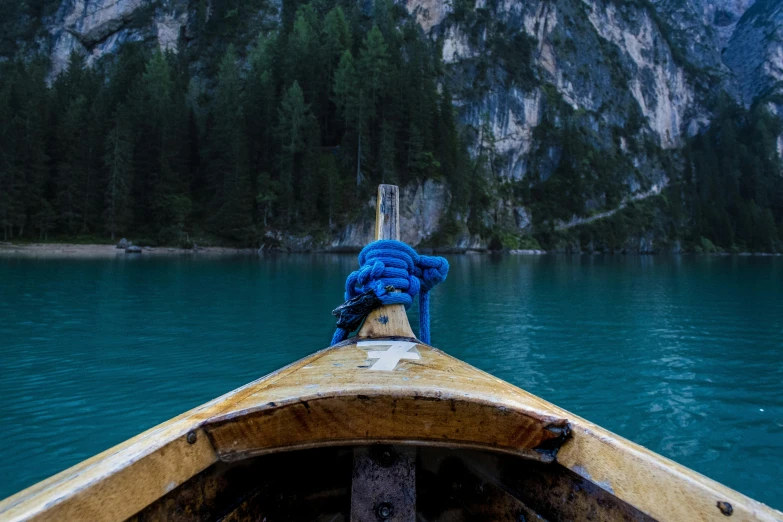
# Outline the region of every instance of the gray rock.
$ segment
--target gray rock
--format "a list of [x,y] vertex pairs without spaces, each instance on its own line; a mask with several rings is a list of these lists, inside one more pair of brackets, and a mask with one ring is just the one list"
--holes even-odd
[[724,53],[724,61],[734,72],[740,87],[743,102],[749,107],[757,97],[767,93],[773,94],[773,91],[781,92],[780,83],[783,78],[783,5],[779,2],[759,2],[755,8],[739,21]]
[[126,249],[133,244],[125,238],[122,238],[118,243],[116,247],[118,249]]
[[532,249],[514,249],[509,251],[510,254],[519,255],[541,255],[546,253],[546,252],[542,250]]
[[[411,245],[415,246],[425,241],[438,231],[452,196],[444,183],[433,180],[413,182],[400,187],[400,222],[401,240]],[[334,251],[348,251],[359,250],[374,239],[374,218],[369,220],[368,216],[374,216],[375,197],[368,201],[364,213],[356,220],[339,231],[327,247]],[[299,251],[317,248],[311,236],[295,237],[278,232],[271,234],[268,231],[267,236],[277,240],[284,244],[288,250]]]
[[150,10],[154,5],[146,0],[62,0],[60,7],[52,18],[47,20],[46,26],[51,36],[50,56],[52,65],[52,78],[65,68],[71,51],[75,51],[86,56],[88,64],[92,64],[103,56],[114,54],[127,42],[155,42],[160,48],[175,50],[180,29],[186,25],[188,20],[187,2],[183,0],[168,1],[154,9]]
[[531,228],[532,222],[530,212],[526,208],[521,206],[514,207],[514,216],[517,227],[518,228],[523,231],[527,231]]
[[125,251],[128,254],[141,254],[143,251],[141,247],[132,245],[126,248]]

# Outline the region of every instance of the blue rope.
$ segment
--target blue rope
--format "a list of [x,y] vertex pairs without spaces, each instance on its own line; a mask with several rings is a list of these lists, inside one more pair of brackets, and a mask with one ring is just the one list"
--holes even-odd
[[[430,331],[429,294],[433,287],[446,279],[450,266],[444,257],[420,255],[412,248],[403,242],[391,240],[379,240],[367,245],[359,254],[360,269],[349,274],[345,286],[345,299],[349,300],[371,289],[384,305],[401,304],[407,309],[411,306],[414,297],[419,293],[419,338],[425,343],[430,344]],[[350,332],[338,327],[333,337],[332,344],[340,342],[347,338]],[[386,287],[390,285],[401,292],[387,292]]]

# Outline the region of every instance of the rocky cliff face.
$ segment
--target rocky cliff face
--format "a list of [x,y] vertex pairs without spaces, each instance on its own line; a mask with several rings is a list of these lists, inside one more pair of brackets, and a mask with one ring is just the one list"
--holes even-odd
[[738,23],[723,56],[725,63],[729,65],[735,74],[739,88],[742,101],[748,105],[759,99],[770,102],[777,110],[782,106],[779,98],[783,93],[783,18],[783,2],[768,0],[758,0],[752,9],[748,10]]
[[[448,207],[450,195],[445,185],[432,179],[403,187],[400,196],[400,218],[401,240],[412,245],[417,245],[425,241],[438,231],[440,227],[440,222]],[[328,246],[333,249],[359,249],[374,239],[374,224],[372,219],[362,219],[348,226],[335,237]],[[367,214],[375,215],[375,200],[367,202]]]
[[[479,127],[483,116],[489,116],[499,153],[510,155],[504,175],[517,178],[525,174],[533,132],[540,121],[545,102],[544,92],[550,85],[574,111],[586,111],[595,115],[595,126],[623,125],[637,107],[646,121],[643,132],[649,134],[664,148],[675,148],[709,122],[709,115],[704,107],[705,93],[695,91],[707,79],[716,79],[729,85],[735,83],[734,70],[724,63],[721,54],[742,14],[752,4],[752,0],[659,0],[655,3],[588,0],[573,2],[478,2],[475,7],[489,10],[492,23],[482,24],[456,16],[450,3],[412,0],[407,3],[408,10],[416,13],[422,26],[443,39],[443,60],[459,71],[465,97],[460,100],[464,122]],[[537,71],[537,87],[525,90],[518,87],[492,89],[480,96],[465,94],[475,82],[475,75],[469,74],[483,54],[491,54],[485,34],[503,26],[504,37],[509,38],[521,32],[536,40],[532,60]],[[732,43],[741,56],[743,44],[736,37]],[[756,38],[766,42],[767,36],[750,30]]]
[[46,22],[46,27],[51,36],[51,45],[52,73],[56,75],[66,66],[70,52],[76,51],[87,55],[89,64],[105,55],[115,53],[125,42],[142,41],[153,42],[165,49],[170,49],[175,46],[181,31],[187,26],[189,14],[188,0],[169,0],[162,2],[155,0],[63,0],[58,8],[54,17]]
[[[659,194],[671,177],[642,144],[652,142],[664,150],[677,150],[690,138],[711,124],[710,106],[722,90],[747,106],[762,99],[775,113],[783,115],[783,2],[776,0],[678,0],[638,0],[634,1],[590,0],[571,2],[484,0],[448,3],[425,0],[409,0],[406,5],[426,31],[443,40],[443,60],[451,68],[463,123],[475,128],[479,145],[489,128],[495,152],[503,157],[499,176],[508,179],[523,179],[532,173],[544,181],[559,163],[560,146],[543,143],[537,130],[544,119],[576,118],[591,137],[594,147],[625,158],[629,167],[622,181],[622,202],[610,209],[600,201],[587,201],[594,215],[589,218],[575,217],[558,225],[560,229],[613,214],[628,202]],[[511,81],[496,69],[501,60],[493,48],[493,36],[508,40],[521,33],[533,39],[531,59],[536,78],[525,86]],[[528,209],[517,207],[513,212],[523,234],[531,222]],[[467,14],[474,8],[486,16]],[[783,137],[779,138],[779,151],[783,156]],[[555,110],[556,101],[566,104]],[[634,121],[640,115],[641,127]]]
[[[618,201],[624,202],[659,193],[670,177],[653,150],[675,150],[711,123],[710,100],[722,89],[747,105],[762,100],[783,116],[783,2],[777,0],[582,0],[453,0],[403,0],[424,31],[442,44],[442,58],[461,121],[471,130],[474,155],[492,149],[494,174],[501,181],[545,181],[558,166],[563,145],[544,132],[567,119],[575,121],[595,149],[617,158],[623,169]],[[72,50],[88,54],[90,62],[112,53],[127,41],[145,41],[172,49],[182,34],[189,39],[197,2],[186,0],[62,0],[55,14],[43,23],[51,38],[42,44],[51,55],[53,74],[63,69]],[[444,185],[429,181],[405,189],[404,229],[411,232],[404,239],[415,244],[433,236],[451,197]],[[531,227],[531,210],[510,203],[488,220],[505,214],[523,233]],[[357,225],[348,227],[331,242],[335,248],[364,244],[370,232]],[[614,211],[619,206],[595,197],[586,206],[597,215]],[[476,240],[466,237],[461,242],[476,246]],[[211,2],[202,2],[208,17]]]

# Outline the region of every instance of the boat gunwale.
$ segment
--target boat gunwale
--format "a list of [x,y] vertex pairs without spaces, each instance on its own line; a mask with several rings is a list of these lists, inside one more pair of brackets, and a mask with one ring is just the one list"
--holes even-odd
[[[561,447],[553,463],[567,468],[650,516],[662,520],[725,520],[724,516],[715,505],[716,499],[731,503],[733,510],[732,520],[762,520],[770,522],[783,522],[783,514],[696,472],[476,368],[439,350],[416,341],[438,358],[441,365],[473,372],[498,386],[498,396],[493,399],[477,394],[466,394],[455,398],[471,403],[518,410],[524,415],[541,416],[541,423],[550,418],[566,420],[570,426],[571,436]],[[361,339],[353,338],[303,358],[158,425],[85,461],[63,471],[0,502],[0,520],[24,520],[57,517],[56,512],[70,502],[78,505],[99,500],[91,497],[95,489],[115,480],[120,473],[150,458],[165,452],[166,448],[184,441],[193,431],[209,463],[191,476],[220,460],[231,461],[258,455],[317,447],[340,446],[387,442],[401,444],[461,447],[525,456],[522,452],[484,445],[445,441],[382,439],[346,439],[278,447],[247,454],[238,459],[222,457],[209,434],[210,428],[247,418],[264,411],[265,403],[253,408],[228,412],[220,407],[230,401],[235,404],[278,383],[331,353],[348,350]],[[390,397],[390,393],[411,399],[410,391],[422,389],[415,385],[402,385],[394,389],[355,388],[343,393],[335,389],[326,398],[352,398],[361,390],[378,397]],[[306,397],[320,398],[318,392],[291,398],[286,408],[300,403]],[[144,505],[127,505],[125,516],[131,516],[151,503],[145,500]],[[189,477],[175,484],[164,483],[157,498],[186,481]],[[452,398],[432,391],[427,397],[447,402]],[[89,520],[118,520],[117,516],[93,517]],[[614,461],[615,467],[607,468],[603,463]],[[459,381],[448,381],[456,386],[465,385]],[[514,400],[505,395],[513,390]],[[640,487],[627,487],[629,483]]]

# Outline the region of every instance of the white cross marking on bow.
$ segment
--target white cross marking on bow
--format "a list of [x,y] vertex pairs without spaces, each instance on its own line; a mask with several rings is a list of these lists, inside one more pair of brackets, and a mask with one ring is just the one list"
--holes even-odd
[[401,359],[418,360],[421,356],[417,353],[408,351],[417,344],[413,342],[395,341],[362,341],[358,343],[359,347],[373,346],[384,347],[390,347],[386,351],[368,351],[368,359],[378,359],[369,370],[384,371],[390,371],[394,370]]

